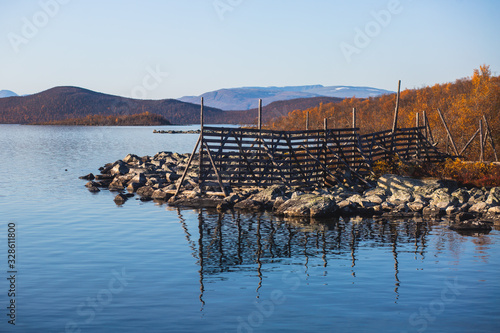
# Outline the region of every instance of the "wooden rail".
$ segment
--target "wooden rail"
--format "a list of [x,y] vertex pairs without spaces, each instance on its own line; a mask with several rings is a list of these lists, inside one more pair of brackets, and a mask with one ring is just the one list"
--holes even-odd
[[337,182],[354,177],[360,179],[370,171],[374,162],[395,155],[404,160],[418,158],[433,162],[442,161],[446,156],[435,149],[427,140],[423,134],[425,127],[419,127],[398,129],[394,132],[390,130],[359,136],[359,128],[352,128],[298,131],[280,131],[204,126],[199,141],[203,143],[205,153],[200,158],[200,183],[201,189],[211,186],[221,188],[224,193],[226,187],[268,186],[275,184],[305,187],[322,186],[331,182]]
[[420,127],[417,116],[417,126],[410,128],[398,128],[397,123],[399,104],[399,91],[401,82],[399,80],[398,93],[392,130],[360,135],[356,123],[356,109],[353,109],[352,128],[328,129],[328,123],[325,117],[323,130],[309,130],[309,114],[306,116],[306,131],[275,131],[262,129],[262,100],[259,100],[258,126],[254,129],[205,126],[203,114],[203,97],[201,101],[201,131],[200,136],[176,191],[177,196],[193,159],[194,153],[199,145],[199,177],[198,181],[201,193],[208,187],[219,187],[226,196],[226,186],[234,187],[263,186],[278,184],[304,187],[323,186],[333,182],[341,182],[355,178],[365,182],[363,176],[370,172],[374,162],[396,156],[405,161],[414,159],[425,160],[432,163],[442,161],[449,156],[438,151],[434,146],[431,131],[424,111],[424,125]]

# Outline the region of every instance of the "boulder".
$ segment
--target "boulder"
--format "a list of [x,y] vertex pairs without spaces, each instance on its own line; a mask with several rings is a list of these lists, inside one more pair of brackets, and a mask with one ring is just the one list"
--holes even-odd
[[448,192],[448,189],[444,188],[439,188],[431,194],[430,199],[431,197],[430,204],[432,206],[434,206],[443,209],[445,209],[451,205],[454,205],[458,203],[458,199],[456,197],[452,197]]
[[130,182],[127,187],[127,191],[131,193],[133,193],[137,191],[140,187],[144,186],[144,184],[135,182]]
[[172,172],[167,172],[165,176],[166,181],[170,183],[172,183],[181,178],[181,176],[176,173]]
[[494,215],[499,215],[500,213],[500,206],[494,206],[488,209],[488,213]]
[[89,192],[91,192],[95,193],[100,191],[100,189],[98,187],[94,186],[89,186],[87,187]]
[[380,196],[375,194],[374,194],[367,196],[363,197],[363,201],[366,201],[370,203],[379,205],[384,201],[383,197]]
[[141,199],[143,198],[147,198],[151,199],[153,194],[154,190],[151,186],[142,186],[136,190],[136,192],[140,197],[141,195]]
[[411,202],[407,204],[408,208],[412,211],[414,212],[421,213],[425,206],[423,202],[417,201],[413,202]]
[[288,200],[278,208],[277,213],[281,215],[299,217],[322,217],[329,216],[337,212],[338,208],[335,202],[331,197],[311,194],[304,194]]
[[396,204],[406,203],[410,202],[414,200],[413,196],[411,192],[407,190],[393,190],[391,196],[387,198],[387,201]]
[[478,213],[486,213],[490,207],[486,202],[477,202],[469,208],[469,212]]
[[95,176],[91,173],[88,174],[80,177],[78,178],[80,179],[87,180],[91,180],[90,181],[95,179]]
[[442,186],[437,179],[431,179],[425,180],[415,179],[408,177],[391,174],[385,174],[378,179],[377,183],[377,187],[381,188],[389,192],[393,193],[396,191],[400,191],[402,190],[410,193],[414,191],[415,187],[419,187],[431,185],[437,188]]
[[460,188],[456,190],[451,194],[452,197],[457,199],[459,204],[461,205],[468,202],[470,197],[469,193],[466,189],[462,188]]
[[138,156],[134,154],[129,154],[123,159],[123,163],[124,162],[128,164],[133,164],[137,163],[141,161],[141,158]]
[[87,188],[95,187],[99,187],[100,184],[96,182],[92,181],[87,182],[85,185]]
[[143,172],[139,172],[141,173],[138,173],[134,176],[132,178],[129,182],[129,184],[132,183],[136,183],[140,184],[145,185],[147,181],[147,179],[144,173]]
[[500,206],[500,187],[493,187],[489,192],[488,197],[486,201],[487,204],[491,206]]
[[110,174],[113,175],[124,175],[128,173],[129,171],[129,167],[122,161],[118,161],[113,167],[110,171]]
[[128,199],[128,197],[126,195],[122,194],[117,194],[119,195],[115,196],[114,201],[117,205],[121,205],[125,203]]
[[117,177],[110,183],[109,188],[110,191],[120,191],[124,189],[125,185],[121,180]]

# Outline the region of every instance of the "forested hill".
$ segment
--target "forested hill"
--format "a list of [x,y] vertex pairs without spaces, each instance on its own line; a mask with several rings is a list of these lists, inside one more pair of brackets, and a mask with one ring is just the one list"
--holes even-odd
[[[11,123],[26,124],[54,122],[71,119],[79,119],[91,116],[125,116],[147,112],[160,115],[173,124],[197,124],[200,120],[200,105],[179,101],[174,99],[152,100],[144,100],[132,99],[100,93],[77,87],[56,87],[36,94],[20,97],[8,97],[0,99],[0,123]],[[317,97],[275,102],[264,107],[263,114],[265,120],[288,114],[290,111],[314,107],[322,103],[338,102],[342,99],[327,97]],[[207,124],[244,124],[255,123],[257,116],[256,110],[234,111],[224,111],[210,107],[204,107],[205,120]]]
[[[147,112],[161,115],[174,124],[182,124],[199,123],[200,113],[199,105],[179,101],[174,99],[154,100],[139,100],[110,95],[76,87],[56,87],[36,94],[20,97],[9,97],[0,99],[0,123],[15,123],[26,124],[48,122],[70,119],[81,118],[91,115],[114,116],[132,115]],[[206,122],[217,123],[224,120],[224,111],[214,108],[204,107]]]

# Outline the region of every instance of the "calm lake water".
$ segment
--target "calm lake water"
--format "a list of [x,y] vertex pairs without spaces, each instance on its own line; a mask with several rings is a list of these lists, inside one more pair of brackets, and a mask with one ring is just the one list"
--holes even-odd
[[[0,292],[0,332],[497,332],[500,325],[500,233],[497,229],[483,236],[462,236],[447,229],[445,223],[407,220],[383,222],[366,219],[336,219],[321,221],[285,220],[268,215],[219,214],[204,210],[179,210],[163,205],[131,199],[122,206],[115,206],[113,193],[105,191],[95,194],[88,192],[79,176],[97,171],[98,167],[124,157],[129,153],[152,155],[160,151],[191,152],[198,135],[153,134],[153,129],[193,129],[197,127],[68,127],[0,125],[0,242],[2,250]],[[16,229],[15,288],[15,326],[8,323],[10,282],[7,264],[7,241],[9,224]]]

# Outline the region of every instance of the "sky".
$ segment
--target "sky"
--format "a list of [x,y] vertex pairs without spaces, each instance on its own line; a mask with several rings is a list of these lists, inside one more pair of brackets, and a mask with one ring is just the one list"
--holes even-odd
[[356,0],[49,0],[0,0],[0,89],[11,90],[21,95],[36,93],[58,86],[76,86],[113,95],[146,99],[177,98],[188,95],[196,95],[219,89],[251,86],[338,85],[367,86],[396,91],[398,79],[402,81],[402,88],[417,88],[471,76],[475,68],[487,63],[494,75],[500,75],[500,45],[498,41],[500,4],[499,0]]

